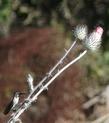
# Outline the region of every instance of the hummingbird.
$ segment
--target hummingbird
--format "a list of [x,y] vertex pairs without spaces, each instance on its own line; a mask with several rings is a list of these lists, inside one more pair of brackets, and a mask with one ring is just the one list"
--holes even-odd
[[22,92],[15,91],[11,100],[6,107],[4,111],[4,114],[7,115],[10,111],[14,111],[16,107],[17,106],[19,101],[20,95],[24,94],[26,93],[20,93]]
[[94,29],[96,30],[92,30],[94,31],[87,36],[86,37],[84,41],[85,46],[89,49],[93,51],[95,51],[100,47],[101,43],[102,36],[103,32],[104,31],[102,27],[99,26]]

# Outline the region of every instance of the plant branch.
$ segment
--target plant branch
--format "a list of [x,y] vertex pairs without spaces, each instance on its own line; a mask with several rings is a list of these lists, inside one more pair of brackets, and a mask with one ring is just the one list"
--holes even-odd
[[36,98],[37,100],[37,98],[41,92],[47,88],[48,88],[48,87],[58,76],[68,68],[73,64],[79,60],[81,58],[87,53],[87,50],[84,51],[77,57],[69,63],[66,65],[53,76],[50,80],[51,81],[48,81],[46,85],[41,88],[43,89],[39,89],[41,90],[30,100],[35,101]]
[[29,98],[25,99],[25,100],[20,107],[15,113],[9,121],[9,122],[7,123],[12,123],[10,121],[16,121],[19,117],[31,104],[33,102],[37,100],[37,98],[41,93],[42,92],[47,88],[48,88],[49,85],[63,72],[73,64],[79,60],[81,58],[87,53],[87,50],[84,51],[77,57],[66,65],[55,74],[43,87],[42,85],[42,89],[41,87],[38,92],[34,94],[34,96],[28,100],[27,99]]
[[[77,41],[75,40],[72,44],[70,48],[68,49],[64,55],[52,69],[48,72],[47,76],[44,77],[34,89],[34,91],[41,87],[43,83],[44,82],[50,77],[51,77],[53,73],[59,65],[63,63],[64,60],[73,48],[75,45]],[[29,94],[28,99],[29,100],[33,93],[33,91]]]

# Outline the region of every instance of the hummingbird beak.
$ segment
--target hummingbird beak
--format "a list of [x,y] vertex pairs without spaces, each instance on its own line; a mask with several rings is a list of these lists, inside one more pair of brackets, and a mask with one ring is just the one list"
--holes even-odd
[[24,93],[20,92],[19,95],[23,95],[27,93]]

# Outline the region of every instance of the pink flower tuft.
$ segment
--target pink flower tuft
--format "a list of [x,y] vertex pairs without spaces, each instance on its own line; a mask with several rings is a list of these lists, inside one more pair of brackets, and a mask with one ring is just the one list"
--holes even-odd
[[103,33],[103,28],[99,26],[97,27],[96,27],[95,31],[100,34],[102,35]]
[[100,47],[101,43],[101,39],[103,32],[103,28],[99,26],[97,27],[96,28],[96,29],[86,37],[87,38],[83,41],[86,47],[89,49],[93,51],[95,51]]

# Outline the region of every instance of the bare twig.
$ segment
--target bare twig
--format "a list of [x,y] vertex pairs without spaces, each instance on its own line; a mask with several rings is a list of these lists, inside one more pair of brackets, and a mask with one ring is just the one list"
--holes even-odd
[[102,116],[94,121],[90,122],[93,123],[105,123],[105,121],[109,119],[109,113],[107,114],[106,114],[103,116]]
[[94,97],[82,105],[83,110],[84,109],[86,109],[90,108],[90,107],[98,102],[99,102],[99,100],[100,96],[96,96]]
[[[67,51],[66,49],[66,53],[64,55],[58,62],[48,73],[39,83],[34,89],[35,90],[37,90],[37,88],[40,88],[45,81],[50,77],[51,77],[53,73],[59,65],[63,63],[64,60],[70,52],[75,45],[77,41],[75,40],[71,46]],[[33,92],[32,91],[28,97],[28,99],[32,96]]]

